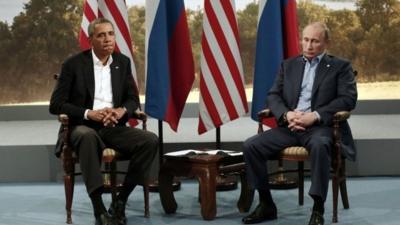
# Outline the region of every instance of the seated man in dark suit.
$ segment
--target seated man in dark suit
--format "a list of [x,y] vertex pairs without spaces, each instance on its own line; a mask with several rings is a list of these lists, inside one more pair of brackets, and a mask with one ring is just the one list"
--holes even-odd
[[[338,111],[349,111],[355,108],[357,97],[357,92],[355,78],[351,64],[347,61],[327,54],[326,50],[329,43],[329,33],[325,24],[318,22],[307,25],[304,29],[302,35],[302,42],[303,54],[299,56],[285,60],[282,64],[273,86],[268,93],[267,104],[276,118],[279,126],[252,137],[245,141],[243,150],[250,184],[258,191],[260,202],[254,212],[243,218],[243,223],[248,224],[277,219],[277,210],[272,198],[268,184],[267,160],[282,151],[285,147],[294,146],[303,146],[309,151],[311,164],[311,186],[308,194],[315,200],[309,225],[320,225],[324,223],[324,204],[328,190],[330,167],[330,156],[332,148],[333,136],[331,127],[333,115]],[[347,122],[341,125],[343,133],[342,140],[344,154],[350,159],[355,160],[355,153],[354,142]]]
[[[62,66],[61,73],[56,86],[50,100],[50,112],[54,114],[67,114],[73,127],[70,138],[72,146],[77,152],[85,185],[92,203],[96,220],[95,224],[126,224],[125,205],[129,195],[138,183],[142,182],[147,178],[151,164],[157,152],[158,138],[155,134],[135,128],[127,127],[126,123],[139,106],[139,97],[134,92],[130,60],[125,55],[115,52],[115,34],[113,25],[108,19],[100,18],[90,23],[88,30],[91,49],[80,53],[66,60]],[[102,200],[103,186],[103,179],[101,173],[101,155],[106,146],[114,149],[126,156],[130,157],[129,167],[123,184],[123,188],[117,197],[117,201],[112,203],[110,208],[113,213],[113,217],[108,214]]]

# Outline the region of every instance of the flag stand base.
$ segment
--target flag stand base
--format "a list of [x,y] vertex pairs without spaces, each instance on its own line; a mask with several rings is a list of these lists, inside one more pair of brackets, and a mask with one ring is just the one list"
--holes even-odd
[[216,178],[217,183],[216,186],[216,190],[219,191],[228,191],[237,189],[237,183],[238,185],[237,177],[234,175],[218,175]]
[[280,190],[293,189],[298,187],[298,182],[295,180],[285,176],[284,175],[282,172],[281,174],[279,174],[275,177],[274,178],[269,180],[269,185],[270,189],[276,189]]
[[[159,192],[159,185],[158,180],[155,180],[149,183],[149,191],[152,192]],[[179,179],[180,178],[174,178],[172,185],[172,189],[173,191],[177,191],[181,189],[181,183]]]

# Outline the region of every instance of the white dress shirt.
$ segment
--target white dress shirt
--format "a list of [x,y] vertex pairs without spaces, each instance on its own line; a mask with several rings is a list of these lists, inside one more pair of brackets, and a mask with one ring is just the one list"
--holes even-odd
[[[92,51],[92,55],[94,67],[95,89],[94,93],[94,97],[93,110],[101,109],[106,107],[113,108],[113,98],[111,80],[111,75],[110,66],[113,61],[112,55],[110,55],[105,65],[98,59],[93,50]],[[88,120],[87,116],[89,109],[87,109],[84,116]]]

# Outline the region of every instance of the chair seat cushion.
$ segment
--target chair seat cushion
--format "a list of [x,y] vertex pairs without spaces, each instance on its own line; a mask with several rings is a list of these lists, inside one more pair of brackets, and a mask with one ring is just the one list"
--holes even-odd
[[297,161],[304,161],[308,159],[309,155],[308,151],[303,147],[299,146],[291,146],[293,147],[288,147],[284,149],[281,153],[281,155],[282,159],[286,160]]

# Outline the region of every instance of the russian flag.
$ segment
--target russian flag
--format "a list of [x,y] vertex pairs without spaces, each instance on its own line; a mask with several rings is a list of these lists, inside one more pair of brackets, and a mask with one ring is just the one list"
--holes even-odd
[[194,79],[194,67],[193,56],[183,0],[146,0],[146,77],[146,91],[145,112],[152,117],[161,120],[166,121],[174,131],[177,131],[178,124],[188,95],[192,86]]
[[[280,67],[281,62],[285,59],[299,54],[299,38],[297,21],[296,4],[296,0],[260,0],[259,5],[259,16],[257,37],[255,65],[253,85],[253,95],[251,116],[253,120],[258,120],[257,113],[266,107],[266,101],[267,93],[271,87]],[[269,121],[266,123],[270,126],[275,126],[275,121]]]

